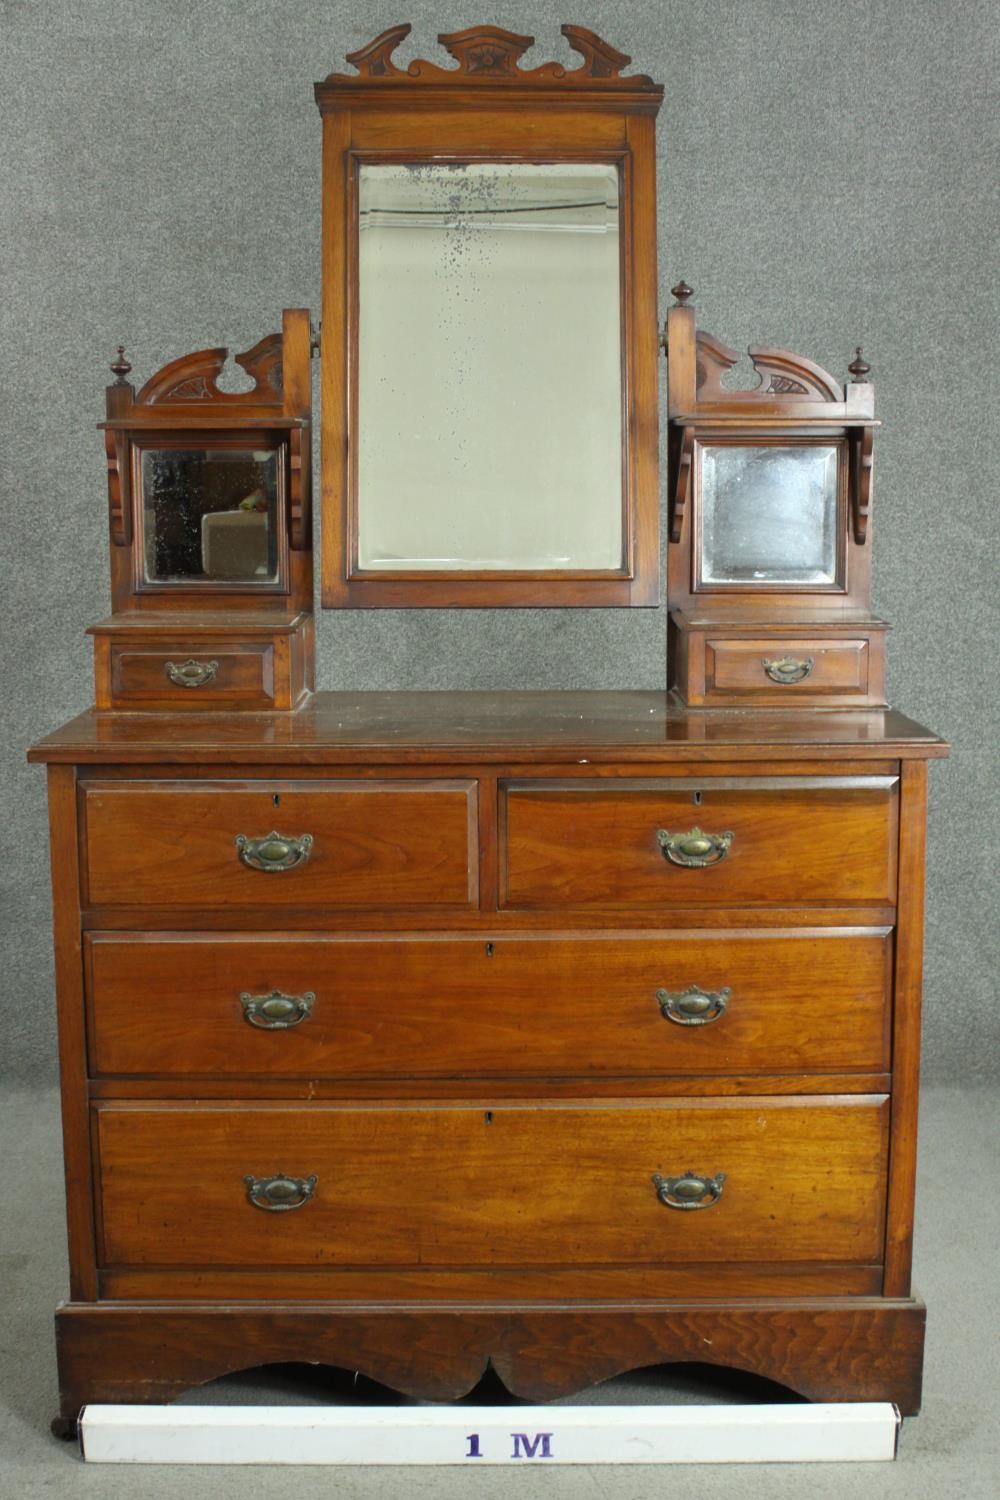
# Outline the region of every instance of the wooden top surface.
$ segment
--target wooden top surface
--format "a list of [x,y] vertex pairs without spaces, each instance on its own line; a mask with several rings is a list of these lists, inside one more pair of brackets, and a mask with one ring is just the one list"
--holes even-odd
[[470,762],[563,763],[764,760],[793,756],[822,759],[946,756],[948,747],[940,738],[894,710],[686,710],[660,692],[560,692],[423,692],[317,693],[298,711],[287,713],[207,712],[203,714],[85,712],[30,748],[29,761],[89,764],[138,763],[258,764],[431,763],[462,758]]

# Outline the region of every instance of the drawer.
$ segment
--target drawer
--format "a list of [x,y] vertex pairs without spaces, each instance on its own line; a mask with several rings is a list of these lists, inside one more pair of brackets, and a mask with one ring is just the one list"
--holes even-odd
[[879,706],[885,703],[886,622],[867,616],[848,620],[834,611],[796,622],[776,615],[764,624],[750,620],[724,622],[675,610],[670,614],[668,655],[671,667],[671,680],[683,702],[696,707],[718,706],[769,707]]
[[868,639],[710,639],[706,641],[706,685],[710,694],[713,689],[730,693],[764,695],[776,703],[801,695],[832,693],[866,693],[868,688]]
[[817,928],[752,934],[704,933],[583,934],[579,937],[415,936],[395,939],[309,936],[91,934],[85,945],[92,1072],[102,1075],[328,1077],[646,1076],[887,1069],[890,930]]
[[528,781],[507,783],[503,795],[501,902],[507,908],[682,906],[713,904],[772,906],[815,902],[884,904],[895,900],[898,778],[890,776],[778,777],[596,781]]
[[[174,1265],[273,1268],[297,1266],[520,1266],[678,1263],[710,1268],[718,1262],[870,1263],[881,1259],[888,1113],[885,1096],[852,1096],[595,1106],[391,1107],[107,1104],[97,1108],[101,1261],[106,1266]],[[683,1211],[660,1198],[691,1204],[682,1180],[694,1173],[703,1180],[705,1206]]]
[[476,900],[478,887],[477,789],[474,781],[186,782],[136,781],[81,782],[85,904],[130,907],[192,908],[333,906],[344,909],[466,907]]
[[274,706],[274,647],[271,642],[225,643],[179,641],[174,645],[151,649],[140,644],[112,644],[110,650],[111,696],[114,707],[160,703],[171,710],[203,710],[207,705],[220,704],[268,709]]
[[94,640],[95,700],[98,710],[117,709],[202,712],[214,708],[283,712],[297,707],[312,679],[313,623],[310,615],[272,611],[184,612],[183,616],[147,610],[122,611],[88,628]]

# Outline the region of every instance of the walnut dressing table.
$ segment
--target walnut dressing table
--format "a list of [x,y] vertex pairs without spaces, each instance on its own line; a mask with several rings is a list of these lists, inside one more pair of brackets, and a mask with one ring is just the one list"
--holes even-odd
[[[882,623],[868,613],[872,396],[860,363],[851,387],[786,351],[751,351],[769,386],[727,398],[716,377],[730,350],[697,330],[683,283],[669,318],[670,692],[313,693],[309,316],[298,309],[240,360],[255,384],[244,394],[219,389],[225,349],[183,356],[134,391],[120,351],[106,422],[114,613],[95,628],[96,706],[31,749],[48,768],[71,1287],[57,1319],[62,1434],[88,1401],[166,1401],[195,1384],[260,1363],[303,1360],[349,1367],[420,1398],[456,1399],[492,1366],[516,1396],[547,1400],[648,1363],[693,1360],[755,1371],[813,1399],[894,1400],[906,1414],[919,1408],[925,1309],[911,1291],[927,761],[947,752],[938,738],[883,705]],[[656,355],[652,131],[660,91],[589,31],[563,28],[582,64],[519,69],[529,39],[487,27],[442,38],[458,68],[393,62],[399,27],[351,58],[359,74],[317,86],[325,127],[323,395],[324,599],[331,607],[546,603],[651,606],[656,597]],[[469,489],[428,493],[359,437],[368,421],[399,442],[408,404],[377,390],[381,332],[364,321],[387,265],[437,285],[422,257],[440,232],[468,278],[511,273],[528,243],[582,257],[610,367],[576,393],[585,413],[614,412],[615,436],[568,485],[538,457],[532,503],[497,537],[468,522]],[[416,504],[428,506],[426,532],[405,529]]]

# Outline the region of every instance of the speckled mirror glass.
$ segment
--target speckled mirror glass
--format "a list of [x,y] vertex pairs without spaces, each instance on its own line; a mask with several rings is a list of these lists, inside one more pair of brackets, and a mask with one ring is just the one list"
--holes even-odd
[[700,552],[700,584],[705,585],[835,587],[838,582],[838,508],[840,448],[833,444],[739,446],[707,443],[699,445],[697,472],[701,535]]
[[205,585],[234,584],[272,586],[278,581],[278,506],[279,470],[277,450],[151,447],[142,450],[140,460],[144,579],[149,584]]
[[623,567],[622,340],[618,170],[614,164],[436,163],[362,164],[358,178],[359,267],[357,547],[361,570],[442,571],[618,570]]

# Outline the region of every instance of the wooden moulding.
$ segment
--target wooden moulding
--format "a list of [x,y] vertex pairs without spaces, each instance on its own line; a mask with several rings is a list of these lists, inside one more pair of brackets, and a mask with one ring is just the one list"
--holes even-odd
[[894,1401],[905,1416],[919,1410],[925,1310],[917,1299],[814,1298],[797,1300],[746,1299],[717,1302],[661,1302],[467,1306],[451,1309],[399,1303],[340,1305],[330,1303],[208,1306],[123,1303],[116,1306],[66,1303],[56,1313],[61,1431],[91,1402],[165,1402],[206,1381],[267,1363],[305,1361],[356,1370],[411,1397],[439,1401],[455,1400],[471,1391],[491,1365],[511,1393],[525,1400],[546,1401],[577,1392],[629,1370],[661,1363],[690,1362],[739,1369],[770,1379],[811,1400]]

